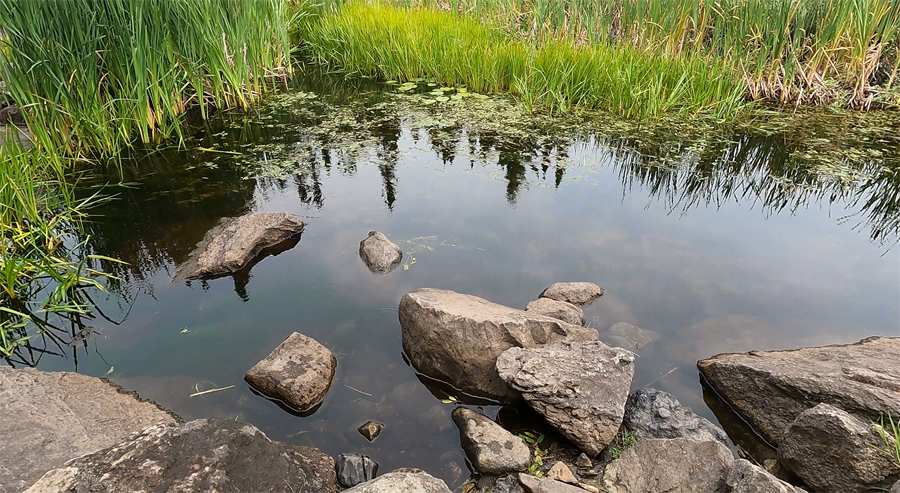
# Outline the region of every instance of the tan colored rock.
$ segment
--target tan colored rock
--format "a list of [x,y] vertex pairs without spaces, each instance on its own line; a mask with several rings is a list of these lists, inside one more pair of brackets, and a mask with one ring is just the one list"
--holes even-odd
[[330,386],[336,370],[337,360],[332,352],[310,337],[294,332],[269,355],[246,373],[245,380],[264,395],[281,400],[296,410],[303,411],[312,407],[324,398]]
[[578,480],[567,465],[561,461],[557,461],[549,470],[546,475],[547,478],[575,485],[578,485]]
[[462,446],[472,464],[479,473],[487,475],[501,475],[506,473],[522,471],[528,467],[531,461],[531,454],[530,450],[523,440],[482,414],[463,407],[457,407],[452,413],[452,419],[459,429]]
[[359,255],[371,272],[376,273],[388,273],[400,265],[403,255],[402,251],[399,246],[392,242],[382,233],[375,231],[370,231],[366,239],[360,241]]
[[570,303],[555,300],[548,298],[541,298],[531,302],[526,306],[526,311],[555,318],[574,325],[583,326],[585,323],[585,317],[582,309]]
[[553,284],[544,290],[539,296],[541,298],[547,298],[570,303],[576,305],[585,305],[589,304],[604,294],[604,290],[595,284],[586,282],[561,282]]
[[608,493],[638,493],[661,492],[697,493],[720,493],[724,491],[725,481],[734,461],[731,451],[719,442],[715,441],[698,442],[686,439],[652,439],[640,441],[626,450],[622,455],[607,466],[603,478]]
[[564,483],[559,481],[548,478],[539,478],[523,473],[519,473],[519,482],[524,487],[526,492],[531,493],[585,493],[582,488]]
[[738,459],[734,463],[726,479],[729,493],[806,493],[801,489],[793,486],[777,478],[763,469],[743,459]]

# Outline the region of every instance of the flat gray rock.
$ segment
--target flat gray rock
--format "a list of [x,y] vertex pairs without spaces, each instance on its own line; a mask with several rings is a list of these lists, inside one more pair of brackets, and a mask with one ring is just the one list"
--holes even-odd
[[618,348],[611,348],[599,341],[585,342],[561,342],[534,349],[512,348],[503,353],[497,360],[496,364],[500,377],[516,390],[521,392],[526,402],[566,437],[590,455],[597,455],[614,439],[621,424],[634,372],[634,353]]
[[521,395],[501,379],[495,367],[496,358],[504,351],[513,347],[535,348],[548,343],[565,340],[597,340],[597,331],[565,323],[556,319],[500,305],[475,296],[461,294],[451,291],[424,288],[406,295],[401,300],[399,310],[403,348],[413,367],[424,375],[444,381],[465,392],[506,402],[521,401]]
[[344,491],[344,493],[452,493],[445,483],[419,469],[400,469]]
[[331,493],[337,491],[334,460],[317,449],[273,442],[254,426],[231,420],[196,420],[180,425],[155,425],[112,447],[70,461],[62,467],[48,472],[24,493],[88,492],[93,493],[173,492],[184,493],[236,493],[271,491],[301,493]]
[[619,459],[612,461],[605,470],[603,481],[609,493],[638,493],[661,492],[698,493],[721,493],[725,491],[726,478],[732,467],[734,459],[730,450],[719,442],[714,441],[700,442],[684,439],[652,439],[639,442],[626,450]]
[[585,493],[585,490],[576,486],[570,485],[563,482],[547,478],[539,478],[523,473],[519,473],[519,481],[527,493]]
[[30,368],[16,369],[0,365],[0,476],[0,493],[18,493],[38,480],[45,472],[61,466],[68,460],[112,446],[132,434],[152,425],[174,423],[177,417],[151,402],[144,401],[107,380],[68,372],[44,372]]
[[531,302],[526,306],[526,311],[535,313],[558,319],[571,324],[581,326],[585,325],[585,317],[582,309],[570,303],[563,301],[559,301],[548,298],[541,298]]
[[484,415],[463,407],[457,407],[452,413],[452,419],[459,429],[463,449],[472,463],[479,473],[488,475],[498,475],[526,470],[531,462],[531,451],[522,439],[514,435]]
[[783,434],[800,413],[820,403],[827,403],[867,421],[878,421],[882,415],[900,416],[900,366],[897,362],[897,356],[900,352],[900,338],[871,337],[854,344],[817,347],[779,351],[753,351],[749,353],[723,354],[698,362],[698,368],[709,384],[740,416],[774,446],[781,443]]
[[370,231],[366,239],[360,241],[359,255],[371,272],[376,273],[387,273],[393,270],[400,265],[403,257],[403,253],[399,246],[392,242],[382,233],[375,231]]
[[718,441],[728,445],[728,438],[725,432],[720,428],[704,418],[700,417],[684,406],[672,395],[662,391],[650,388],[636,390],[630,394],[626,403],[623,423],[634,435],[637,440],[656,438],[683,438],[699,441]]
[[600,338],[610,346],[619,347],[636,352],[659,338],[658,333],[651,331],[642,329],[633,325],[623,322],[619,322],[610,327],[605,333],[601,333]]
[[778,451],[779,458],[784,465],[798,476],[814,491],[821,493],[855,492],[888,487],[900,478],[900,469],[884,451],[887,447],[873,424],[861,420],[831,405],[820,404],[800,414],[787,430]]
[[329,389],[336,370],[337,360],[332,352],[310,337],[294,332],[269,355],[246,373],[245,380],[255,389],[266,396],[281,400],[296,410],[304,411],[312,407],[323,399]]
[[787,483],[777,478],[763,469],[744,459],[737,459],[734,463],[726,479],[726,483],[728,487],[728,493],[805,493],[803,490]]
[[176,268],[173,281],[208,278],[231,274],[245,268],[265,250],[286,243],[299,237],[304,228],[304,223],[294,215],[283,213],[253,213],[239,217],[222,219],[218,225],[206,233],[203,239],[185,261]]
[[541,298],[547,298],[559,301],[567,302],[576,305],[585,305],[589,304],[604,294],[604,290],[596,284],[585,282],[562,282],[555,283],[545,289],[539,296]]

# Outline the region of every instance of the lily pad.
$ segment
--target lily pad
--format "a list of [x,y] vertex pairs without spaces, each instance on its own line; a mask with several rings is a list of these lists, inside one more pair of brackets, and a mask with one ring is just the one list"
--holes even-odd
[[449,100],[449,98],[445,96],[441,96],[436,98],[436,101],[441,102],[445,102]]
[[433,104],[437,102],[435,99],[423,99],[422,102],[423,105],[429,105]]

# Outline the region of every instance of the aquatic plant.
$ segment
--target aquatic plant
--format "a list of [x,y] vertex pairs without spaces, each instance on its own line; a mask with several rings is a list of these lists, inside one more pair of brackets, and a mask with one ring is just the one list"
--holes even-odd
[[180,0],[152,1],[108,0],[63,0],[48,2],[0,0],[0,31],[6,34],[0,41],[0,76],[24,114],[36,146],[49,153],[112,155],[136,139],[147,142],[181,135],[185,112],[196,107],[204,118],[213,109],[246,108],[278,78],[291,72],[289,27],[294,20],[288,14],[285,0]]

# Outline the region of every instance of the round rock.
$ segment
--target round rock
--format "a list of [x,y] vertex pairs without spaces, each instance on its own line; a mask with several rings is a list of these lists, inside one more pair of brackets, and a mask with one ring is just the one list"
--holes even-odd
[[370,231],[367,238],[360,242],[359,253],[360,257],[372,273],[388,273],[397,267],[402,260],[402,251],[399,246],[392,242],[382,233],[375,231]]
[[566,302],[577,305],[587,305],[604,294],[604,290],[596,284],[585,282],[563,282],[553,284],[545,289],[538,297],[545,298]]

